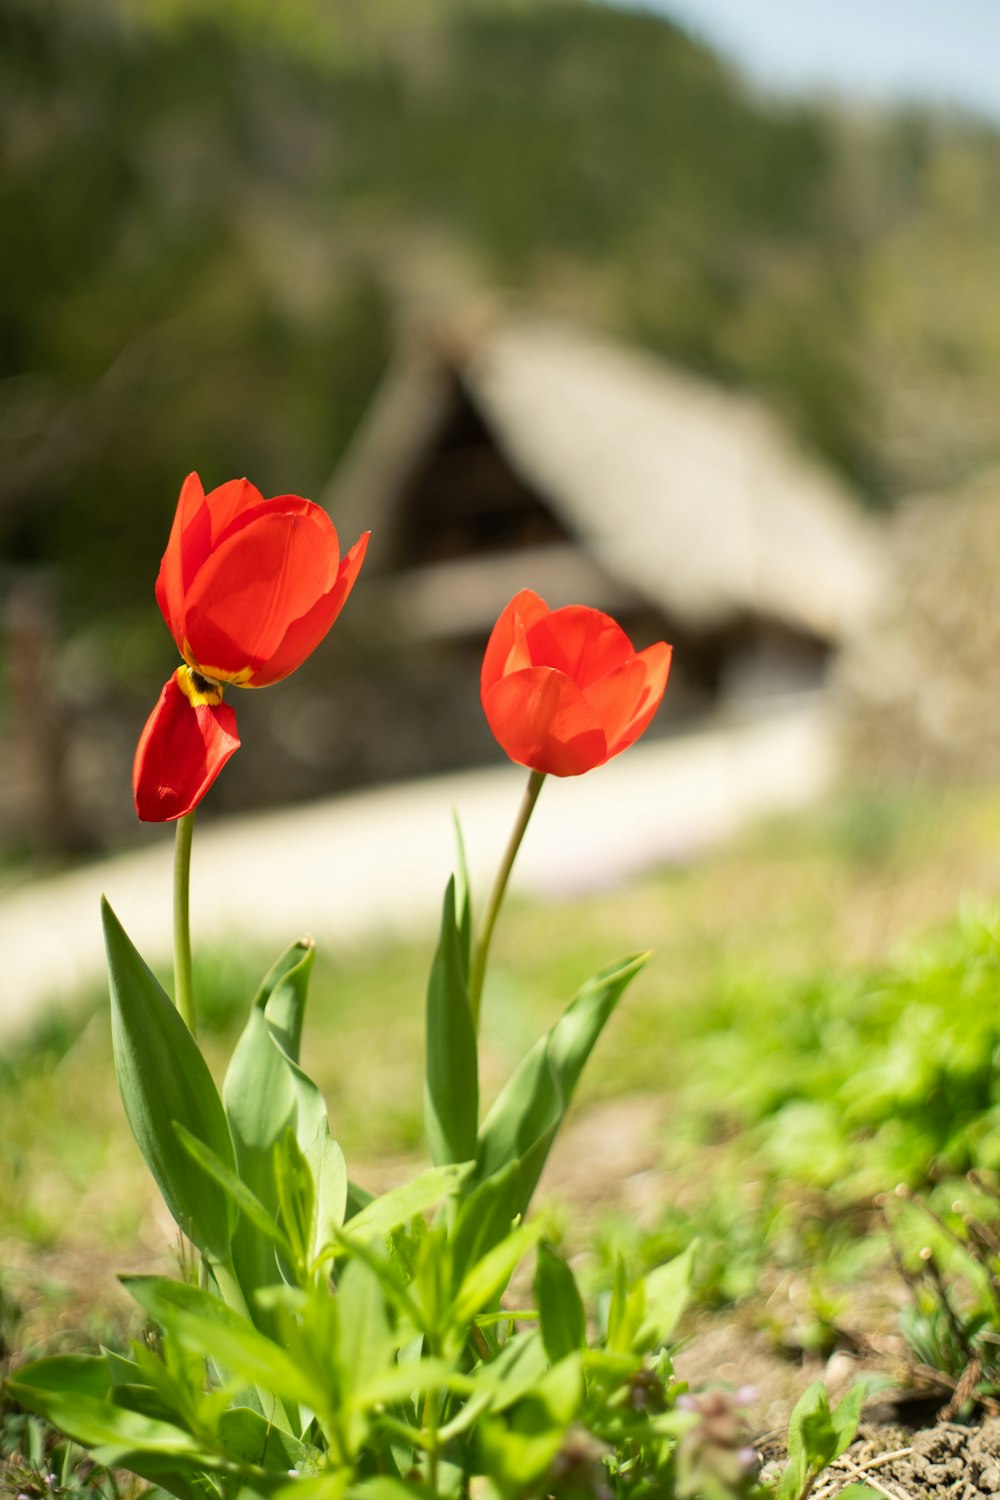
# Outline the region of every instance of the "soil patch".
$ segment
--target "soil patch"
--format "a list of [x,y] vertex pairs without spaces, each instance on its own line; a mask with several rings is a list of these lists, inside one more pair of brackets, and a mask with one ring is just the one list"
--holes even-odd
[[[990,1418],[978,1427],[946,1422],[916,1430],[893,1425],[863,1424],[856,1442],[821,1476],[810,1500],[833,1500],[850,1484],[863,1483],[890,1500],[983,1500],[1000,1500],[1000,1418]],[[776,1458],[764,1463],[764,1478],[780,1472],[782,1462]]]

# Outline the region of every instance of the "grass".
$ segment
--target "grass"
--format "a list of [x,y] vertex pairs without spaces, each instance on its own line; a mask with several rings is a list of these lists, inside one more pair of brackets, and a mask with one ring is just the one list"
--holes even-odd
[[[992,919],[951,923],[963,899],[989,900],[1000,886],[1000,796],[990,791],[874,799],[844,798],[815,815],[762,827],[704,864],[649,873],[617,891],[561,903],[513,904],[501,920],[484,1005],[483,1071],[486,1096],[592,972],[629,951],[656,948],[594,1057],[583,1091],[582,1107],[637,1094],[663,1098],[666,1197],[651,1221],[607,1214],[592,1234],[600,1262],[620,1248],[645,1261],[663,1258],[697,1233],[702,1237],[701,1291],[709,1304],[737,1300],[759,1287],[764,1266],[813,1267],[804,1338],[820,1341],[836,1321],[836,1282],[853,1274],[873,1249],[859,1234],[859,1209],[876,1189],[964,1167],[981,1148],[1000,1158],[992,1085],[1000,964]],[[114,1080],[106,1007],[97,995],[81,1028],[56,1019],[0,1070],[0,1287],[21,1349],[106,1333],[122,1315],[112,1271],[163,1261],[173,1237],[122,1117]],[[391,1158],[421,1151],[422,995],[431,952],[429,943],[317,957],[304,1061],[328,1096],[331,1121],[357,1177],[392,1173]],[[206,1052],[220,1073],[257,980],[274,955],[240,951],[238,957],[201,954],[197,969]]]

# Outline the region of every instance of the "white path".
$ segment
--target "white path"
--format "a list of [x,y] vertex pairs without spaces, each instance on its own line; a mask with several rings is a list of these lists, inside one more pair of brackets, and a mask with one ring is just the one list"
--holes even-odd
[[[474,887],[482,892],[506,842],[527,773],[508,766],[382,789],[208,826],[196,832],[192,884],[194,944],[230,936],[277,950],[305,931],[331,946],[352,945],[376,930],[402,934],[426,930],[436,919],[445,882],[453,866],[452,808],[461,817]],[[560,893],[612,885],[637,869],[697,856],[761,814],[807,806],[828,789],[834,772],[828,705],[814,698],[749,722],[658,742],[641,743],[607,766],[582,777],[547,783],[520,853],[512,885],[521,892]],[[0,1000],[0,1037],[12,1037],[49,1005],[70,999],[104,973],[98,899],[104,891],[142,953],[155,963],[168,957],[173,833],[165,826],[161,844],[18,889],[0,899],[0,952],[6,993]]]

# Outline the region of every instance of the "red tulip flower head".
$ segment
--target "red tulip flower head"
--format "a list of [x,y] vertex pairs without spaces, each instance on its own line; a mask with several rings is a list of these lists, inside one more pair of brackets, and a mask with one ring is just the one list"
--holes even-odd
[[575,605],[552,611],[536,593],[524,589],[507,605],[497,621],[486,648],[481,675],[481,694],[484,711],[494,736],[511,759],[535,771],[560,776],[577,775],[602,764],[631,745],[648,726],[664,695],[673,649],[662,641],[637,654],[626,634],[612,618],[596,609]]
[[137,812],[143,821],[169,821],[194,809],[239,745],[234,709],[222,701],[225,686],[265,687],[293,672],[320,644],[340,612],[361,567],[368,540],[366,532],[342,559],[335,527],[322,507],[291,494],[267,499],[245,479],[230,481],[205,495],[197,474],[190,474],[183,486],[156,585],[156,599],[184,662],[169,679],[141,735],[134,760],[133,783]]

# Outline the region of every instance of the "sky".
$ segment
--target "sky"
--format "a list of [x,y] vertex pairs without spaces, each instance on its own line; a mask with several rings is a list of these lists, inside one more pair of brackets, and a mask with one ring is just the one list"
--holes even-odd
[[820,90],[872,101],[890,103],[912,100],[961,107],[1000,122],[1000,0],[638,0],[645,8],[660,11],[715,45],[766,87],[795,92]]

